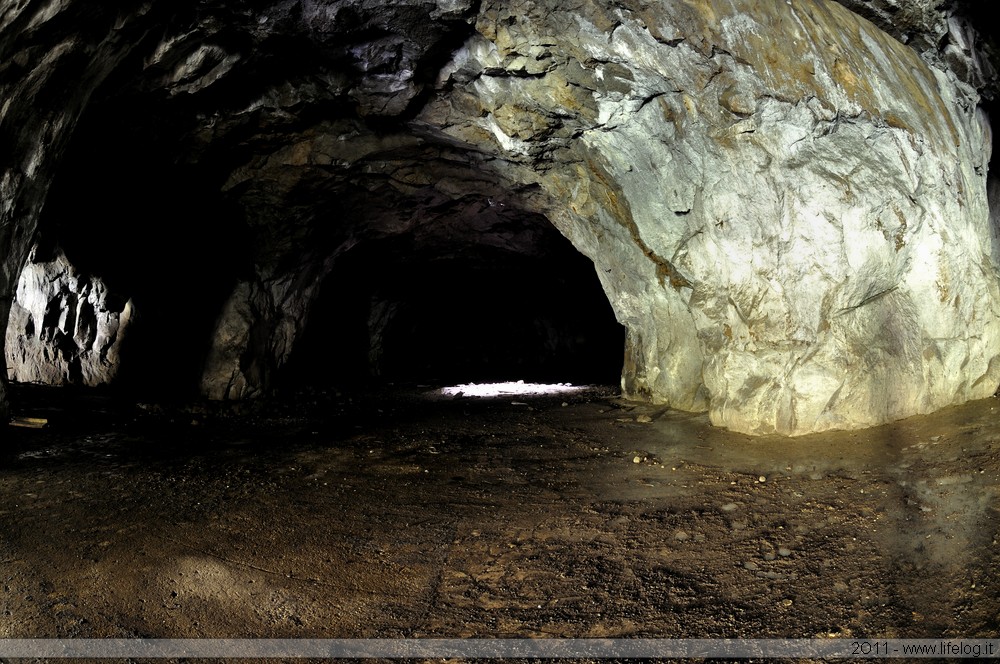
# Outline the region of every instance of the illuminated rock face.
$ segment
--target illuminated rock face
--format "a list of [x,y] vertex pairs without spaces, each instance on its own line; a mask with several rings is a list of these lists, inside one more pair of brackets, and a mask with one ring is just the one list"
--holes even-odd
[[[448,77],[455,87],[423,116],[428,124],[445,125],[447,134],[472,142],[490,135],[508,161],[512,180],[538,183],[549,199],[547,213],[595,263],[620,321],[628,327],[628,356],[623,381],[627,394],[691,410],[708,410],[714,422],[743,432],[791,434],[868,426],[994,393],[1000,374],[1000,295],[985,186],[992,136],[971,90],[928,67],[908,49],[837,5],[820,2],[772,3],[739,2],[642,4],[624,2],[613,12],[542,11],[529,6],[488,6]],[[471,105],[476,116],[456,118]]]
[[[627,396],[710,413],[713,422],[741,432],[795,435],[835,428],[865,427],[992,394],[1000,380],[1000,292],[996,286],[1000,254],[988,204],[987,181],[992,135],[978,93],[995,88],[996,70],[980,52],[971,26],[929,1],[723,0],[515,2],[448,2],[362,2],[191,3],[191,11],[159,14],[156,1],[134,16],[93,15],[90,29],[68,36],[42,61],[27,56],[49,32],[37,29],[77,2],[0,16],[0,41],[22,46],[25,75],[4,87],[3,125],[24,125],[11,144],[21,158],[0,180],[0,239],[13,245],[3,279],[19,270],[63,146],[93,93],[108,107],[124,99],[140,127],[166,133],[164,160],[207,169],[198,180],[217,182],[220,201],[242,212],[249,235],[248,264],[214,326],[200,387],[215,399],[258,395],[287,360],[311,314],[319,283],[345,255],[371,243],[404,238],[415,247],[446,247],[457,236],[523,253],[526,216],[545,216],[593,262],[617,318],[628,330],[622,384]],[[62,109],[52,106],[70,74],[84,86]],[[124,91],[98,87],[119,65],[145,74],[122,76]],[[62,56],[75,51],[88,53],[89,76],[64,71],[82,60]],[[912,49],[844,7],[871,18]],[[105,20],[108,39],[92,41]],[[289,56],[289,43],[309,57]]]
[[33,252],[20,276],[6,332],[6,361],[8,378],[15,381],[53,385],[67,384],[97,386],[112,382],[120,366],[120,349],[133,315],[132,301],[113,296],[100,279],[82,276],[69,262],[63,252],[58,252],[49,260],[36,260]]

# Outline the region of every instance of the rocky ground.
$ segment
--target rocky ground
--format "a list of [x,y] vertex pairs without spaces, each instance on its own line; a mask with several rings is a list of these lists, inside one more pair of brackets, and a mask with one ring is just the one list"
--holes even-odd
[[1000,627],[998,491],[1000,432],[993,398],[872,430],[789,439],[753,438],[709,427],[706,418],[620,401],[612,388],[594,388],[572,396],[426,397],[427,387],[353,396],[323,392],[300,394],[293,402],[224,410],[199,406],[127,405],[105,398],[20,394],[20,414],[48,418],[48,429],[6,428],[0,462],[0,637],[814,637],[996,637]]

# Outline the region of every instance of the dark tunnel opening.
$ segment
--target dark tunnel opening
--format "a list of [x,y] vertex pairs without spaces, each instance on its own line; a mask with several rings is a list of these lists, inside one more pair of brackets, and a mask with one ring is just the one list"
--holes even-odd
[[[622,365],[625,329],[618,324],[590,260],[581,254],[541,215],[498,208],[476,213],[459,201],[445,219],[430,219],[410,232],[366,241],[337,258],[286,364],[277,372],[275,388],[284,394],[306,385],[347,387],[361,384],[481,382],[499,380],[618,384]],[[252,278],[259,243],[280,240],[249,231],[242,209],[220,192],[219,170],[209,161],[194,161],[176,138],[184,134],[182,123],[143,112],[147,101],[118,97],[95,103],[80,124],[55,177],[39,227],[40,257],[60,248],[83,274],[100,277],[117,297],[132,298],[136,315],[122,346],[120,371],[111,386],[114,392],[150,399],[185,399],[195,396],[220,312],[238,280]],[[317,199],[331,192],[311,191]],[[475,215],[488,221],[468,222]]]
[[549,226],[544,255],[530,256],[495,247],[471,246],[451,256],[415,251],[408,239],[382,240],[348,252],[325,281],[315,309],[282,378],[284,386],[399,382],[436,384],[466,382],[508,381],[617,383],[620,377],[625,328],[618,324],[590,261]]
[[122,343],[121,368],[112,387],[154,398],[194,396],[218,312],[237,279],[250,269],[248,239],[240,211],[220,197],[218,183],[204,170],[177,158],[176,127],[162,117],[150,117],[149,109],[120,98],[95,104],[82,119],[53,182],[39,226],[38,244],[43,254],[59,247],[81,273],[99,277],[116,296],[133,299],[135,319]]
[[997,168],[1000,163],[1000,137],[998,131],[997,123],[1000,118],[1000,100],[994,99],[985,99],[981,104],[981,108],[985,115],[990,128],[991,146],[990,160],[987,166],[986,184],[989,221],[992,243],[992,257],[994,261],[1000,260],[1000,173]]
[[[359,173],[310,169],[284,199],[263,186],[222,190],[227,177],[254,149],[272,150],[284,140],[279,132],[259,146],[242,140],[259,128],[252,120],[215,146],[198,143],[199,117],[191,100],[148,91],[141,83],[143,62],[133,59],[101,88],[78,123],[54,176],[38,226],[39,256],[62,250],[81,273],[100,277],[116,297],[133,299],[135,316],[124,341],[114,391],[139,398],[182,399],[196,396],[221,312],[237,283],[259,281],[262,263],[273,259],[276,271],[301,258],[291,246],[311,252],[300,261],[320,264],[356,235],[370,238],[338,257],[293,344],[289,362],[274,374],[277,390],[363,383],[514,380],[614,384],[620,381],[625,332],[616,319],[591,262],[542,216],[494,203],[494,175],[475,172],[456,175],[466,194],[443,200],[432,188],[391,196],[351,181]],[[412,161],[432,179],[455,168],[444,158],[431,166],[421,153],[378,155]],[[401,208],[428,212],[415,227],[394,236],[394,215]],[[284,131],[307,124],[314,107],[296,109]],[[360,192],[357,211],[341,215],[352,204],[349,189]],[[274,358],[242,358],[240,362],[266,364]],[[250,351],[268,353],[269,338]],[[479,162],[455,160],[466,168]],[[210,97],[226,95],[213,87]]]

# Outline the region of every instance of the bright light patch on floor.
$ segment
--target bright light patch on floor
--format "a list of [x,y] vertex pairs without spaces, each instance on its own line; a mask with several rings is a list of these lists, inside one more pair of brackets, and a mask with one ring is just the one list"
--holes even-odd
[[542,395],[579,392],[585,390],[587,386],[575,386],[568,383],[545,384],[533,383],[527,383],[522,380],[515,382],[489,383],[479,384],[474,383],[445,387],[440,390],[441,394],[454,396],[459,395],[474,397],[491,397],[511,395]]

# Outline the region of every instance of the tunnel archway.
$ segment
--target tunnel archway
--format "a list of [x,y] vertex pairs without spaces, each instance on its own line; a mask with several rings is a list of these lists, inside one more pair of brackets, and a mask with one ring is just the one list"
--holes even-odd
[[[307,174],[279,199],[254,185],[223,189],[219,157],[196,159],[177,146],[186,122],[142,111],[149,100],[124,94],[98,100],[83,118],[55,176],[38,237],[42,256],[61,250],[82,274],[101,278],[116,297],[134,300],[135,313],[112,386],[121,392],[155,398],[194,397],[228,298],[240,282],[267,283],[261,273],[286,274],[297,261],[307,267],[296,289],[313,277],[323,283],[318,296],[304,296],[290,358],[257,357],[272,353],[273,328],[259,324],[238,362],[261,366],[261,392],[301,385],[345,384],[360,381],[477,381],[501,379],[617,383],[621,374],[624,336],[591,263],[543,216],[498,184],[496,175],[442,156],[436,161],[408,148],[377,155],[380,160],[395,159],[425,171],[416,177],[432,182],[444,167],[467,193],[445,196],[431,187],[387,189],[383,174]],[[282,214],[288,202],[304,211],[285,229]],[[400,209],[411,211],[404,230],[395,229]],[[258,218],[247,220],[246,212],[255,202]],[[76,223],[85,216],[95,224]]]
[[435,252],[432,247],[419,248],[412,237],[387,239],[356,248],[344,254],[325,281],[306,328],[282,376],[281,385],[402,381],[434,383],[503,380],[517,380],[616,383],[620,377],[625,329],[617,323],[590,261],[583,256],[540,215],[525,213],[522,219],[539,237],[529,253],[477,243],[474,236],[457,252]]

